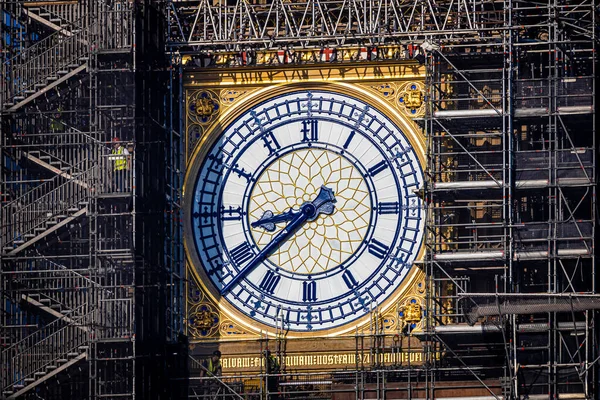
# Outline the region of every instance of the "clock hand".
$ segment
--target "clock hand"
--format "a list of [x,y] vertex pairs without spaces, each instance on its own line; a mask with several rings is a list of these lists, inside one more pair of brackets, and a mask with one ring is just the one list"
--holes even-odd
[[[275,251],[279,248],[281,244],[291,237],[307,220],[307,214],[302,207],[300,212],[296,214],[294,219],[272,239],[272,241],[265,246],[246,266],[242,268],[236,276],[226,285],[221,290],[221,294],[225,293],[234,286],[249,272],[265,260]],[[307,207],[308,212],[309,207]]]
[[292,220],[301,210],[296,211],[292,209],[288,211],[274,216],[273,211],[267,210],[260,219],[250,224],[253,228],[260,227],[264,228],[267,232],[273,232],[275,229],[275,224]]
[[[273,211],[267,210],[260,219],[252,223],[251,226],[255,228],[260,226],[269,232],[273,232],[275,229],[275,224],[293,220],[302,210],[295,210],[291,209],[288,211],[274,216]],[[326,202],[331,197],[333,201],[326,204],[317,204],[318,211],[317,214],[331,214],[334,209],[333,202],[335,202],[335,198],[332,190],[331,194],[325,193],[323,198]],[[319,197],[321,195],[321,191],[315,200],[315,202],[322,201]],[[314,220],[317,216],[307,219],[310,221]],[[329,190],[331,190],[322,186],[322,189]]]
[[305,222],[314,220],[321,214],[331,214],[334,210],[334,204],[336,200],[332,189],[322,186],[320,191],[316,198],[311,202],[307,202],[303,204],[298,212],[293,215],[288,225],[284,228],[244,267],[239,272],[230,282],[221,289],[221,295],[227,292],[234,286],[249,272],[265,260],[300,229]]

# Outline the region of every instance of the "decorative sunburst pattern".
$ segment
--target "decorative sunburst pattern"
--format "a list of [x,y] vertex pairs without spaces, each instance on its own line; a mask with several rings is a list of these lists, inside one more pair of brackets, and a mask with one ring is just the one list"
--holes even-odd
[[[291,238],[282,245],[269,259],[277,265],[293,273],[308,274],[320,273],[339,265],[355,253],[367,233],[371,216],[371,202],[368,188],[363,177],[356,167],[341,155],[323,149],[311,148],[298,150],[284,155],[268,166],[258,179],[251,194],[248,213],[250,222],[258,221],[266,211],[272,211],[275,215],[283,213],[293,208],[297,210],[304,203],[315,199],[322,185],[332,188],[336,197],[335,210],[331,215],[321,215],[313,221],[308,222]],[[264,248],[287,223],[279,223],[275,232],[269,232],[260,227],[252,228],[252,235],[259,248]]]

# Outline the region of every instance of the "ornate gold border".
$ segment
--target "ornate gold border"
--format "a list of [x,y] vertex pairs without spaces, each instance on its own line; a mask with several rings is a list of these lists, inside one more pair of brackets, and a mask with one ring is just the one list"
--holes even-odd
[[[374,106],[400,127],[415,150],[423,169],[426,163],[425,156],[425,139],[414,122],[406,116],[400,116],[399,110],[391,103],[380,96],[374,91],[351,82],[322,81],[317,82],[283,83],[258,88],[238,100],[234,107],[227,107],[219,117],[206,131],[195,146],[184,179],[184,215],[189,215],[191,204],[188,198],[187,187],[193,187],[195,178],[203,160],[214,142],[220,135],[224,129],[245,111],[272,97],[300,90],[325,90],[348,95]],[[209,285],[203,283],[208,279],[203,270],[194,268],[200,261],[195,251],[190,251],[187,241],[184,240],[186,258],[190,266],[189,270],[213,303],[230,319],[238,323],[247,331],[276,336],[276,329],[250,320],[226,301],[219,298],[219,294]],[[418,283],[423,281],[423,273],[414,264],[403,283],[385,302],[379,311],[379,315],[385,315],[411,292]],[[291,338],[299,337],[332,336],[341,335],[368,327],[372,322],[369,314],[344,326],[330,329],[311,332],[286,331],[286,337]],[[184,232],[191,232],[191,219],[184,218]],[[425,251],[422,246],[416,260],[421,260]],[[219,340],[228,340],[221,336]]]

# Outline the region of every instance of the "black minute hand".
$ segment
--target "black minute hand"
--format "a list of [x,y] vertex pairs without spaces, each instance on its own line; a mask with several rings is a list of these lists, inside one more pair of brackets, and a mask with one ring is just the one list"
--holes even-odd
[[240,270],[236,276],[227,284],[221,290],[221,295],[227,292],[234,286],[249,272],[270,256],[274,252],[286,241],[298,231],[306,221],[311,221],[317,218],[321,214],[331,214],[334,210],[335,197],[332,189],[322,186],[318,195],[312,202],[307,202],[302,205],[299,210],[292,218],[286,227],[279,232],[248,264]]

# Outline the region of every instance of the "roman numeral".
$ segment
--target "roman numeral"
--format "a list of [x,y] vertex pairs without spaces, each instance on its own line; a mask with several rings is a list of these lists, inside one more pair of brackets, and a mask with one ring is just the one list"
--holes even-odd
[[271,294],[273,294],[275,289],[281,278],[281,276],[280,275],[276,275],[274,272],[269,270],[265,275],[262,281],[259,286],[264,292]]
[[375,239],[371,239],[371,241],[368,246],[368,250],[371,254],[380,259],[383,259],[389,251],[389,247]]
[[370,176],[374,176],[376,175],[387,168],[388,166],[385,160],[383,160],[381,161],[372,167],[368,169],[369,174]]
[[303,301],[308,302],[313,302],[317,300],[316,295],[316,282],[314,281],[310,281],[308,282],[303,282]]
[[271,132],[265,132],[261,137],[264,143],[264,147],[265,147],[269,150],[270,154],[271,155],[281,148],[273,133]]
[[377,210],[378,214],[399,214],[400,208],[400,206],[398,202],[383,202],[378,204]]
[[253,258],[253,253],[250,247],[247,242],[243,242],[243,243],[239,245],[230,251],[230,255],[233,262],[238,266],[239,266]]
[[303,137],[302,142],[318,141],[318,120],[302,120],[303,127],[301,131],[303,133]]
[[240,169],[238,164],[236,164],[231,167],[231,170],[235,172],[240,178],[245,178],[249,183],[251,179],[251,173],[244,170],[246,169],[242,168]]
[[355,131],[351,131],[351,132],[348,138],[344,144],[343,147],[346,151],[350,144],[355,134]]
[[223,205],[221,208],[221,220],[226,221],[238,221],[242,219],[242,209],[243,208],[239,207],[234,208],[233,206],[228,206],[230,207],[226,208]]
[[346,270],[342,275],[342,277],[349,289],[354,289],[357,285],[358,287],[358,283],[349,270]]

